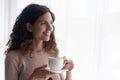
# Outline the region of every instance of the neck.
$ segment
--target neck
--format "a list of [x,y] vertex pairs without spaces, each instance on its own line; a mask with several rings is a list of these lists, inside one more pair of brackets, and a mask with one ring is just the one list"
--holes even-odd
[[32,43],[32,47],[33,51],[38,52],[42,51],[43,49],[43,41],[42,40],[34,39],[33,39]]

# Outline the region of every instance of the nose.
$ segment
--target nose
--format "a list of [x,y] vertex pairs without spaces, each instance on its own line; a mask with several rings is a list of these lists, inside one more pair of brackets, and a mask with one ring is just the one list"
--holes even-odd
[[52,31],[53,29],[53,25],[52,24],[48,24],[48,25],[47,29]]

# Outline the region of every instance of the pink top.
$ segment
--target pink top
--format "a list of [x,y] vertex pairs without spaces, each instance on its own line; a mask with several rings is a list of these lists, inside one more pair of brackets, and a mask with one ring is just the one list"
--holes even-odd
[[[48,58],[50,55],[46,52],[36,53],[28,54],[23,56],[21,53],[23,52],[21,51],[12,51],[6,55],[5,64],[5,80],[28,80],[28,79],[33,72],[35,68],[40,67],[44,65],[48,64]],[[63,75],[61,74],[54,74],[56,75],[52,76],[52,79],[55,80],[64,80]]]

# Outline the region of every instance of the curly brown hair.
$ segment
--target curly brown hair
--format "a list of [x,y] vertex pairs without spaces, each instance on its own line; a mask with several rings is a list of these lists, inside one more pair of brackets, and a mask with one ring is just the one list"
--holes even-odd
[[[31,44],[33,37],[33,36],[32,32],[29,32],[26,28],[26,26],[25,28],[27,22],[28,22],[32,25],[34,25],[34,24],[37,20],[39,16],[41,16],[47,12],[49,12],[51,15],[54,23],[55,19],[55,17],[53,13],[51,12],[49,8],[43,5],[33,4],[31,4],[29,5],[23,9],[23,10],[19,16],[17,18],[15,23],[13,27],[12,33],[10,34],[10,38],[7,44],[8,48],[7,47],[6,53],[8,53],[13,50],[17,50],[22,49],[23,51],[27,51],[29,48]],[[53,29],[54,29],[50,37],[50,40],[48,41],[43,41],[43,48],[48,51],[52,51],[55,56],[59,56],[58,55],[59,50],[58,50],[54,34],[55,27],[53,25]]]

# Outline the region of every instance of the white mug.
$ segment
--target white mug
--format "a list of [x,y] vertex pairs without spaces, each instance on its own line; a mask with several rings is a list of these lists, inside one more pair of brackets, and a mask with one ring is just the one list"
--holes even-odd
[[51,70],[57,71],[62,69],[64,65],[64,59],[62,58],[50,57],[48,59],[48,63]]

